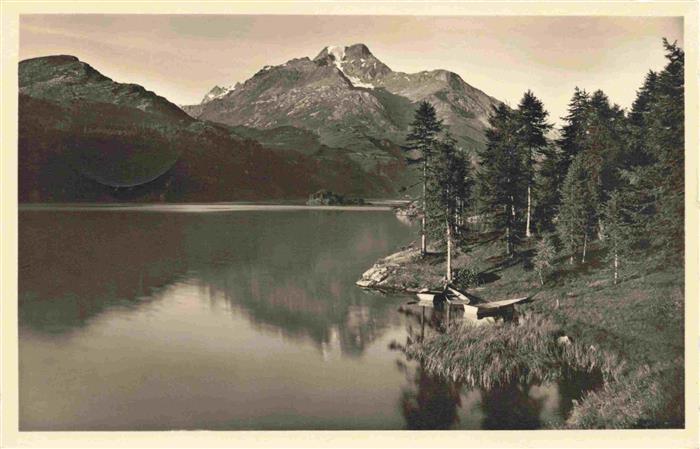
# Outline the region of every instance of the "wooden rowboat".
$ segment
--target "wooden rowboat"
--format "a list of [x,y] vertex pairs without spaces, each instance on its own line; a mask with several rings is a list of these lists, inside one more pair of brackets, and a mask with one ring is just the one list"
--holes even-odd
[[425,289],[418,292],[416,294],[420,301],[447,301],[452,304],[470,304],[470,300],[468,296],[454,288],[448,286],[444,291],[438,291]]
[[432,307],[448,305],[458,305],[464,307],[464,317],[469,319],[478,320],[487,317],[512,317],[514,313],[514,305],[529,302],[533,299],[529,296],[495,301],[484,301],[474,295],[462,292],[451,286],[447,286],[443,291],[422,290],[417,293],[418,301],[410,301],[405,305],[416,305],[420,307]]

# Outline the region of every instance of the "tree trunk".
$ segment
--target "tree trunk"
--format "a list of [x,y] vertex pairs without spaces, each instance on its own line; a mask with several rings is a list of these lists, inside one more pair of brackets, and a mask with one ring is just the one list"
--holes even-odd
[[422,200],[423,204],[422,206],[423,211],[421,221],[421,256],[425,256],[427,252],[426,231],[426,217],[427,213],[426,208],[426,193],[427,171],[427,162],[424,155],[423,172]]
[[511,228],[515,226],[516,220],[516,214],[513,195],[511,195],[510,200],[511,202],[510,206],[511,214],[511,220],[508,224],[509,246],[509,253],[511,257],[514,257],[514,246],[513,242],[514,238],[513,234],[514,228],[512,231]]
[[618,282],[618,274],[619,262],[618,255],[617,251],[615,251],[614,258],[614,284],[616,285]]
[[506,254],[510,256],[512,252],[511,239],[511,228],[509,222],[506,226]]
[[[451,255],[452,247],[451,227],[448,220],[446,220],[446,235],[447,251],[446,274],[446,279],[448,283],[451,283],[452,279]],[[448,218],[449,216],[449,210],[448,212]]]
[[574,253],[575,253],[573,237],[571,237],[570,240],[572,252],[569,260],[570,265],[573,265],[574,263]]
[[509,255],[510,255],[510,228],[508,225],[506,228],[506,254]]
[[542,287],[544,284],[543,279],[542,272],[540,269],[538,272],[541,284]]
[[586,250],[587,246],[587,233],[584,233],[584,238],[582,256],[582,263],[585,263]]
[[531,237],[531,228],[530,230],[531,222],[531,188],[530,183],[528,183],[527,194],[527,207],[526,228],[526,237],[529,238]]

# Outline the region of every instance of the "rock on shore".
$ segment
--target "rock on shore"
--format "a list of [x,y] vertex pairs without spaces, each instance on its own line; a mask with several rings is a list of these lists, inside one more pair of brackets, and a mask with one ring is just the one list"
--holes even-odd
[[439,276],[434,276],[417,269],[417,263],[420,259],[420,249],[410,246],[379,260],[369,269],[363,273],[361,277],[356,283],[359,287],[388,291],[394,291],[415,292],[423,288],[432,284],[439,285],[440,281]]

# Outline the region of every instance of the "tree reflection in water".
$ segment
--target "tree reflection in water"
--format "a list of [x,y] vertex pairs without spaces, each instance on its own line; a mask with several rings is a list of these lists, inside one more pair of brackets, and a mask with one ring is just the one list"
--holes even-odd
[[[536,380],[525,382],[514,380],[489,389],[477,386],[472,388],[463,383],[430,373],[421,361],[411,360],[405,354],[405,347],[435,333],[445,332],[445,312],[440,310],[403,307],[399,310],[407,317],[407,336],[405,345],[394,342],[390,347],[401,352],[404,357],[397,364],[405,374],[409,384],[402,389],[400,407],[407,429],[448,429],[477,427],[482,429],[519,430],[540,428],[552,421],[563,421],[571,412],[573,399],[579,400],[585,392],[600,387],[602,379],[595,375],[572,373],[554,383],[542,383]],[[464,417],[466,422],[460,422],[460,416]]]
[[[402,388],[400,400],[400,408],[406,423],[406,428],[410,430],[444,430],[454,428],[459,422],[459,410],[462,405],[461,393],[462,389],[462,383],[452,381],[428,372],[421,363],[416,366],[415,362],[407,359],[404,352],[405,345],[394,343],[390,346],[404,354],[403,359],[398,361],[399,368],[403,370],[409,382],[409,386]],[[428,332],[438,332],[444,330],[444,311],[431,309],[418,311],[402,307],[399,311],[407,316],[407,344],[422,339]]]
[[540,416],[543,407],[544,399],[533,399],[528,393],[533,384],[523,384],[516,382],[512,382],[493,388],[489,390],[481,389],[481,407],[485,416],[482,422],[482,429],[512,430],[537,429],[542,426]]
[[441,430],[452,428],[459,420],[458,410],[461,406],[461,384],[445,380],[427,373],[422,366],[415,369],[415,390],[408,388],[402,390],[401,403],[402,413],[406,421],[407,428],[413,430],[428,430],[432,429]]

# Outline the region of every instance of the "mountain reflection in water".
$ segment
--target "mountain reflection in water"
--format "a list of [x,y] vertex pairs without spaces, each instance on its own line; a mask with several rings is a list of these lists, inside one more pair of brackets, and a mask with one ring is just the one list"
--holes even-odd
[[[153,214],[113,211],[23,212],[20,229],[20,322],[42,332],[61,333],[83,325],[106,308],[116,306],[136,307],[144,301],[151,301],[158,297],[158,291],[180,283],[196,285],[213,301],[224,301],[261,327],[272,328],[291,338],[310,338],[322,347],[338,341],[343,353],[360,354],[387,320],[387,301],[367,301],[367,293],[350,285],[366,266],[366,260],[393,250],[392,241],[407,241],[410,230],[389,220],[369,221],[362,218],[378,212],[303,211],[245,212],[238,214],[191,215],[187,214]],[[337,256],[353,254],[351,259]],[[398,232],[398,238],[388,238]]]
[[[227,430],[460,428],[478,429],[500,421],[516,426],[524,420],[489,421],[503,413],[495,401],[505,401],[542,421],[559,409],[558,386],[532,387],[514,399],[495,396],[432,377],[413,361],[404,362],[404,370],[396,370],[396,352],[389,348],[391,341],[405,341],[408,327],[415,333],[418,321],[397,311],[409,296],[387,296],[357,288],[353,283],[375,260],[407,244],[415,237],[414,228],[398,221],[389,211],[253,208],[203,213],[89,207],[78,210],[21,210],[19,216],[19,409],[20,430],[154,430],[187,429]],[[522,407],[533,398],[542,409]],[[439,315],[428,317],[439,324]]]

